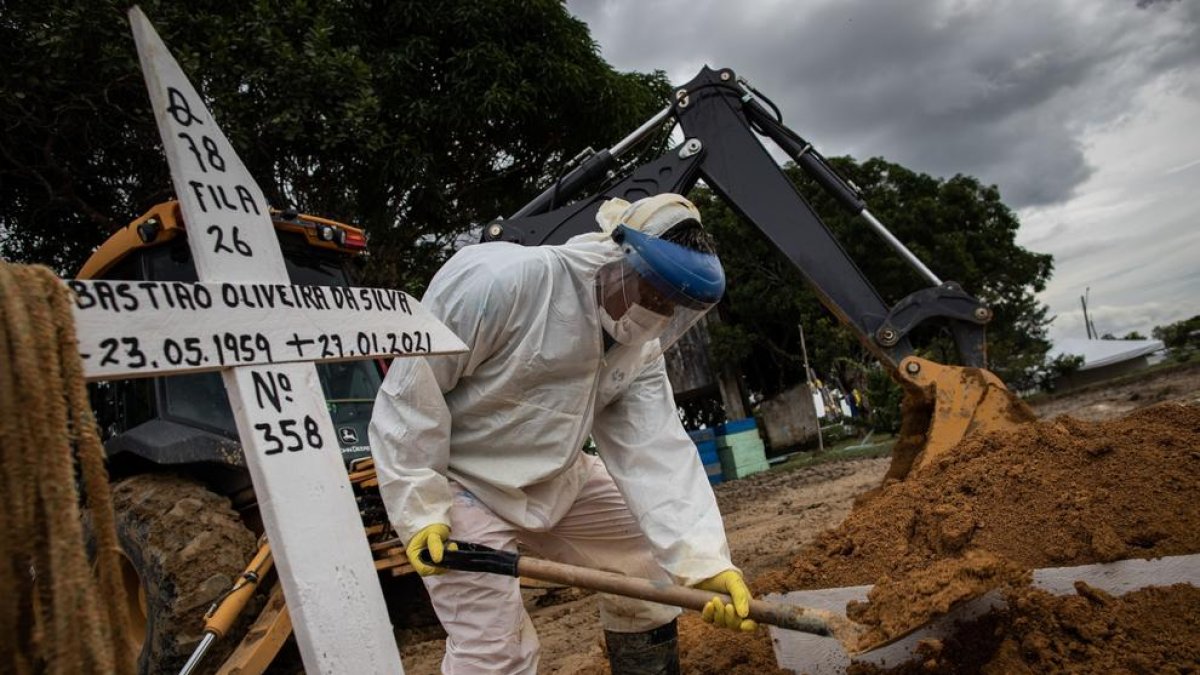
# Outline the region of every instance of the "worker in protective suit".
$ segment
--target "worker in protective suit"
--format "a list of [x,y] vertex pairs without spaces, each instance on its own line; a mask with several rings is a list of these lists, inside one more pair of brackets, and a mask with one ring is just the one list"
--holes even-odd
[[[724,294],[724,274],[694,206],[681,195],[659,195],[633,203],[610,199],[597,213],[602,232],[582,235],[560,246],[525,247],[504,242],[470,246],[455,254],[435,276],[421,302],[470,347],[466,354],[395,360],[375,403],[370,439],[384,502],[411,564],[421,574],[448,638],[442,668],[445,673],[535,673],[539,644],[514,577],[451,571],[421,563],[417,554],[426,549],[437,564],[451,537],[515,552],[518,543],[540,557],[730,594],[732,605],[713,598],[702,614],[705,620],[731,629],[754,630],[754,622],[746,618],[751,596],[739,570],[732,565],[720,513],[697,452],[678,418],[662,352]],[[613,672],[678,673],[676,620],[678,608],[604,595],[601,616]],[[581,451],[590,434],[600,459]]]

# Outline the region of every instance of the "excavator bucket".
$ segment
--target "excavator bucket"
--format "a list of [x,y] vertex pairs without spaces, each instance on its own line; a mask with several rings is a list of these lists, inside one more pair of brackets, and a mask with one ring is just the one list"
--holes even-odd
[[943,365],[911,355],[901,361],[898,378],[905,390],[900,437],[893,451],[893,460],[885,479],[902,480],[913,470],[929,465],[950,451],[968,435],[977,431],[986,432],[1008,429],[1036,420],[1036,414],[1022,401],[1014,396],[997,376],[986,369]]

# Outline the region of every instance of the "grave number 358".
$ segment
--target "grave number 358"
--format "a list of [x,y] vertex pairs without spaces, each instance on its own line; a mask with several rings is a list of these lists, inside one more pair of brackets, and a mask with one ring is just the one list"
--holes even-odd
[[263,423],[255,424],[254,428],[260,432],[264,441],[273,445],[265,450],[265,455],[272,455],[281,453],[285,451],[292,452],[300,451],[306,447],[317,449],[322,449],[324,442],[316,422],[311,416],[305,415],[303,419],[303,424],[294,419],[282,419],[272,423]]

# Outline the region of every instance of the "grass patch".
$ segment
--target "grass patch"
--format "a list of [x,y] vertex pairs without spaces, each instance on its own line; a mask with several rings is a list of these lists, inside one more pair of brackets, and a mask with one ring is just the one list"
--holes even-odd
[[876,435],[871,437],[867,443],[863,443],[861,439],[845,439],[826,448],[823,452],[819,451],[799,452],[778,465],[773,466],[771,470],[791,470],[833,462],[889,456],[897,437],[892,435]]

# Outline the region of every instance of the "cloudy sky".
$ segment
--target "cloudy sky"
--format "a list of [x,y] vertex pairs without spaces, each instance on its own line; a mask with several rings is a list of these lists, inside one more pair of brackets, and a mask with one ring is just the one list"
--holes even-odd
[[1056,271],[1042,298],[1055,316],[1051,337],[1085,337],[1079,297],[1089,288],[1089,313],[1098,331],[1120,336],[1200,314],[1200,1],[1194,0],[740,0],[567,0],[570,11],[588,24],[606,60],[619,70],[664,70],[675,84],[689,81],[703,65],[732,68],[775,101],[788,124],[828,156],[881,157],[942,178],[963,172],[997,185],[1005,202],[1017,211],[1023,225],[1017,241],[1028,249],[1054,254]]

